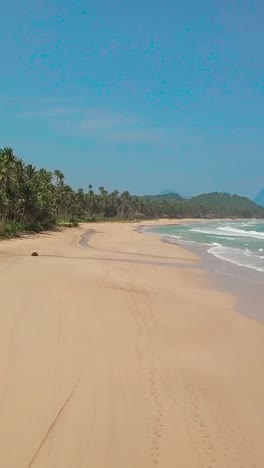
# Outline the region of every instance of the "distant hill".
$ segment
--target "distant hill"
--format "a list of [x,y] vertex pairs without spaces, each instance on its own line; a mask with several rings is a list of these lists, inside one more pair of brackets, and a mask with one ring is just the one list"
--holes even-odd
[[195,196],[190,199],[192,201],[200,204],[204,204],[214,206],[219,206],[223,205],[226,206],[232,204],[232,205],[241,206],[241,204],[244,206],[252,207],[256,206],[255,202],[254,202],[246,197],[244,197],[237,195],[232,195],[228,193],[222,192],[214,192],[202,194]]
[[168,192],[166,191],[165,193],[161,193],[158,195],[145,195],[144,198],[152,200],[184,200],[184,199],[180,194],[173,192]]
[[159,195],[166,195],[174,193],[178,193],[173,189],[169,188],[170,189],[164,189],[161,191],[160,191]]
[[139,198],[144,204],[146,210],[151,218],[155,212],[155,216],[177,218],[204,218],[208,219],[215,218],[264,218],[264,208],[245,197],[219,192],[207,193],[192,197],[187,199],[176,193],[169,193],[158,195],[146,195]]
[[264,188],[263,191],[262,189],[256,197],[255,197],[254,201],[256,204],[261,206],[264,207]]
[[187,201],[193,203],[213,211],[211,212],[225,213],[232,216],[234,213],[238,216],[245,217],[250,217],[254,216],[259,217],[263,216],[264,210],[253,201],[245,197],[220,192],[214,192],[212,193],[202,194],[191,198]]

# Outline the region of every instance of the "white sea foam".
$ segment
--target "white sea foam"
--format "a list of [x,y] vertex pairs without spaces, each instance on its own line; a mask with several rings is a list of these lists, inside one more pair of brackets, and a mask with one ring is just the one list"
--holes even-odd
[[258,225],[259,224],[259,220],[254,221],[256,222],[249,222],[241,223],[241,226],[245,226],[245,227]]
[[264,240],[264,232],[252,231],[248,231],[241,229],[235,228],[231,226],[220,226],[215,228],[208,228],[198,227],[192,228],[191,227],[190,232],[196,232],[198,233],[211,235],[218,236],[224,236],[225,239],[227,237],[225,236],[240,237],[245,237],[249,238],[262,239]]
[[163,240],[167,242],[173,243],[177,243],[178,242],[181,244],[205,246],[209,246],[213,244],[200,243],[196,241],[192,240],[188,240],[184,239],[183,240],[181,236],[171,235],[164,235],[160,238]]
[[159,231],[155,229],[156,233],[162,236],[163,240],[168,242],[186,245],[190,245],[204,246],[208,249],[209,253],[221,259],[232,263],[242,267],[245,267],[264,272],[264,260],[263,256],[264,248],[264,221],[254,221],[248,222],[235,222],[227,221],[212,223],[207,222],[199,224],[197,223],[191,225],[170,227],[169,226],[167,234],[165,229]]
[[223,236],[219,236],[219,234],[216,234],[218,239],[224,240],[228,240],[235,241],[236,239],[235,237]]
[[222,232],[220,233],[227,232],[229,235],[231,232],[232,236],[241,237],[252,237],[258,239],[264,239],[264,232],[253,231],[249,231],[232,227],[230,226],[221,226],[223,227],[219,227],[216,229]]
[[237,248],[232,248],[220,245],[218,246],[212,246],[207,252],[211,254],[220,259],[230,262],[239,266],[244,267],[250,268],[264,273],[264,259],[260,256],[255,253],[248,250],[244,250]]

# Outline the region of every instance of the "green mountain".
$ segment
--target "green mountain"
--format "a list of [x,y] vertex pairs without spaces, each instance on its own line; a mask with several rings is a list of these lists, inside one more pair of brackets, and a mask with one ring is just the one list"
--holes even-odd
[[204,208],[207,212],[207,214],[213,213],[217,213],[221,216],[225,214],[226,216],[247,217],[264,217],[264,209],[251,200],[246,197],[243,197],[235,194],[233,195],[227,193],[217,192],[213,192],[199,195],[191,198],[189,202]]
[[161,191],[160,191],[159,195],[165,195],[177,193],[178,192],[174,192],[176,191],[172,189],[165,189]]
[[155,217],[186,218],[184,217],[201,218],[264,218],[264,208],[259,206],[251,200],[242,196],[219,192],[207,193],[192,197],[184,198],[180,195],[176,193],[138,197],[136,198],[145,202],[144,210]]
[[165,192],[167,193],[162,193],[158,195],[147,195],[143,196],[143,198],[153,200],[184,200],[184,199],[180,194],[173,192]]

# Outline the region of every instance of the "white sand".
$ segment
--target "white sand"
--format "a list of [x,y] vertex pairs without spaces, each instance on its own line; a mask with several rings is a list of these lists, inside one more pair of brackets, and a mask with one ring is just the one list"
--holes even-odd
[[[263,430],[264,410],[264,327],[234,311],[234,299],[211,289],[205,274],[198,269],[195,256],[178,246],[161,243],[157,237],[137,233],[135,224],[108,224],[83,225],[79,228],[25,239],[0,242],[0,468],[146,468],[156,466],[167,468],[264,468]],[[98,230],[87,245],[87,229]],[[34,249],[40,253],[39,257],[29,256]]]

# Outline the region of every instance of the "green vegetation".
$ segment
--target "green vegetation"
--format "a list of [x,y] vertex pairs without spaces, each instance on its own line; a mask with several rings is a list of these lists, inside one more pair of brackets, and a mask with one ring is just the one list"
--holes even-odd
[[178,200],[183,201],[184,199],[180,194],[172,192],[169,192],[169,193],[157,195],[145,195],[144,198],[150,200],[161,200],[174,201]]
[[196,196],[190,199],[190,202],[194,203],[201,206],[206,210],[206,214],[218,217],[229,217],[252,218],[250,217],[263,218],[264,216],[264,212],[263,208],[257,205],[252,201],[247,198],[236,195],[232,195],[227,193],[219,193],[215,192],[215,193],[204,194]]
[[0,151],[0,236],[6,238],[15,236],[24,231],[37,232],[50,228],[57,224],[61,226],[76,226],[78,221],[137,220],[156,218],[182,218],[189,217],[198,218],[202,217],[209,218],[240,217],[249,218],[253,217],[264,218],[264,209],[245,197],[223,193],[216,193],[200,195],[187,200],[176,194],[171,193],[157,196],[133,196],[127,191],[120,193],[116,190],[110,193],[102,186],[95,192],[91,184],[86,191],[82,189],[75,190],[66,183],[64,174],[60,170],[50,171],[43,168],[39,169],[30,164],[26,164],[20,157],[15,156],[11,148],[5,148]]

